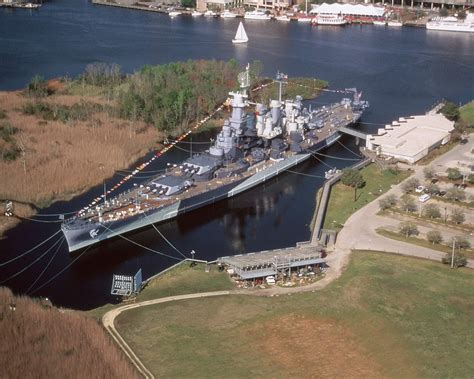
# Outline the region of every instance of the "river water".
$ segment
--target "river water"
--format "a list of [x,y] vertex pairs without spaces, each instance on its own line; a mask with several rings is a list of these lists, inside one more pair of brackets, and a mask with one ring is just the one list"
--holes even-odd
[[[474,98],[474,35],[432,31],[410,28],[389,28],[372,26],[314,27],[299,24],[256,21],[244,21],[250,41],[246,46],[235,46],[230,42],[240,21],[184,17],[170,19],[167,15],[92,5],[86,0],[54,0],[46,3],[39,11],[0,9],[0,90],[17,89],[25,86],[36,73],[48,78],[67,75],[74,76],[82,72],[86,64],[97,61],[118,63],[124,71],[130,72],[146,64],[155,64],[190,59],[237,59],[242,65],[257,59],[263,62],[265,75],[273,75],[278,69],[292,76],[316,76],[329,81],[331,88],[337,89],[357,86],[371,105],[370,110],[364,115],[362,129],[370,130],[401,116],[424,113],[436,100],[447,98],[461,104]],[[300,173],[288,173],[237,197],[182,216],[176,220],[158,226],[161,232],[185,255],[195,249],[197,258],[210,259],[225,255],[289,246],[310,238],[309,226],[315,205],[315,193],[324,181],[319,178],[329,166],[343,167],[353,163],[354,155],[338,144],[324,152],[347,160],[323,158],[324,162],[308,161],[294,170]],[[62,274],[33,294],[50,297],[56,304],[83,309],[94,307],[113,300],[109,295],[112,273],[131,274],[141,267],[146,278],[171,265],[175,260],[158,255],[117,238],[89,251],[67,268],[76,256],[70,257],[64,244],[50,265],[46,268],[54,250],[4,284],[19,292],[25,292],[45,268],[44,276],[32,287],[32,291],[63,270]],[[1,262],[26,251],[58,230],[60,224],[23,222],[0,242]],[[161,252],[181,257],[150,227],[126,237]],[[103,187],[97,187],[69,202],[58,202],[42,213],[60,213],[77,210],[101,193]],[[35,261],[45,249],[39,249],[19,260],[0,268],[0,283]],[[173,149],[150,168],[156,169],[185,158],[187,153]],[[315,105],[339,99],[333,95],[327,93],[314,101]],[[341,141],[351,149],[356,150],[353,139],[346,137]],[[117,175],[106,182],[112,185],[121,177]],[[205,141],[209,136],[199,136]]]

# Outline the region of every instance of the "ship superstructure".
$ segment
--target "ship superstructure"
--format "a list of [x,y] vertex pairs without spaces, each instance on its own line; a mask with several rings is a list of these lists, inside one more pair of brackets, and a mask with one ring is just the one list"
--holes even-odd
[[[362,101],[356,89],[346,90],[353,94],[353,99],[345,98],[340,102],[310,111],[304,107],[302,96],[294,99],[281,100],[281,84],[279,100],[270,100],[268,105],[250,102],[248,98],[249,69],[239,75],[240,90],[230,93],[231,114],[225,121],[212,146],[205,152],[193,155],[179,164],[169,165],[168,172],[136,185],[132,190],[107,199],[102,203],[82,210],[74,217],[65,221],[61,226],[71,252],[130,231],[175,218],[181,214],[238,194],[266,181],[310,158],[312,154],[333,144],[341,137],[338,128],[357,122],[368,105],[367,101]],[[254,112],[247,112],[252,105]]]

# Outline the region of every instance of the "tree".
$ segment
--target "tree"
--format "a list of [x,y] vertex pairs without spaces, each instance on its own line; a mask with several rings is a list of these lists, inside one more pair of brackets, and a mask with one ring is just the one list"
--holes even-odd
[[449,14],[448,10],[445,8],[441,8],[439,11],[439,16],[442,17],[447,17]]
[[451,102],[448,102],[441,108],[440,112],[447,118],[452,121],[457,121],[460,115],[460,113],[459,109],[455,104]]
[[432,230],[427,233],[427,240],[433,244],[439,244],[441,243],[443,239],[441,234],[439,231],[435,230]]
[[430,180],[436,177],[436,170],[431,166],[426,166],[423,170],[424,176],[426,180]]
[[417,206],[415,202],[412,197],[408,196],[402,197],[400,204],[401,209],[407,213],[410,212],[416,212],[417,210]]
[[454,247],[460,249],[467,249],[471,247],[469,240],[462,236],[457,236],[450,239],[450,246],[453,246],[454,243]]
[[343,184],[354,188],[354,201],[356,201],[357,197],[357,188],[362,188],[365,184],[365,180],[364,180],[360,171],[352,168],[346,168],[342,170],[341,182],[343,183]]
[[426,204],[423,210],[426,217],[431,218],[441,218],[441,213],[439,207],[435,204]]
[[195,8],[196,4],[196,1],[194,0],[181,0],[181,6],[187,8]]
[[414,223],[410,222],[401,222],[399,226],[399,232],[407,238],[413,235],[418,235],[419,233],[417,226]]
[[457,224],[462,224],[465,220],[465,215],[463,211],[461,209],[455,208],[450,215],[451,221]]
[[445,171],[448,175],[448,179],[453,180],[455,180],[462,179],[463,175],[462,174],[458,168],[449,168]]
[[[453,263],[455,268],[466,266],[467,262],[467,259],[459,252],[455,252],[454,257]],[[452,260],[452,253],[447,253],[441,260],[443,264],[451,264]]]
[[438,185],[436,184],[431,183],[427,186],[426,190],[427,188],[428,193],[432,194],[436,194],[440,192],[440,189]]
[[459,188],[455,187],[450,187],[446,192],[446,196],[445,194],[446,199],[451,200],[463,201],[466,198],[465,191]]
[[474,174],[470,174],[467,178],[468,183],[470,184],[474,184]]
[[379,200],[379,205],[381,210],[386,210],[394,207],[397,203],[397,198],[394,194],[390,194]]
[[418,187],[420,184],[419,180],[416,178],[408,178],[402,185],[402,190],[406,193],[408,193],[414,191],[416,187]]

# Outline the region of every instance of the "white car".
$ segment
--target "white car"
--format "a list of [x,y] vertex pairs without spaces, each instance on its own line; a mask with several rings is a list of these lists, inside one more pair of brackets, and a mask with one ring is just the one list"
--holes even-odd
[[416,187],[415,190],[416,193],[422,193],[425,189],[425,187],[420,185],[421,186]]
[[267,284],[272,285],[276,284],[275,283],[275,279],[274,276],[267,276],[266,279]]
[[431,195],[428,194],[424,194],[419,197],[419,201],[423,203],[427,201],[431,198]]

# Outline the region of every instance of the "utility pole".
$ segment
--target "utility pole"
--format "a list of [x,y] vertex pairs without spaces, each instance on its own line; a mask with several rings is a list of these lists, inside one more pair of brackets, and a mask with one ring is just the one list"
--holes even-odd
[[451,268],[454,268],[454,255],[456,240],[457,239],[453,238],[452,254],[451,261]]

